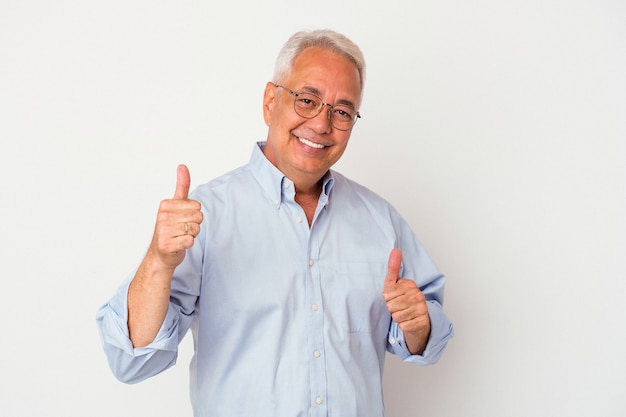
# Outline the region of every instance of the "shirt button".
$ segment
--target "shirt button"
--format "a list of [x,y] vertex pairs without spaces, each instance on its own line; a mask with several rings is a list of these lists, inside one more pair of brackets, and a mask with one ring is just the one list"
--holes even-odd
[[296,219],[298,223],[301,223],[303,219],[301,218],[303,217],[298,216]]
[[389,341],[390,344],[393,345],[397,342],[396,341],[394,338],[390,338]]
[[318,305],[314,304],[313,304],[311,308],[313,312],[314,311],[318,311]]
[[290,183],[289,182],[285,182],[284,184],[284,188],[287,189],[290,187]]
[[311,258],[308,262],[309,267],[310,266],[313,266],[314,264],[314,262]]
[[321,355],[321,353],[317,350],[315,351],[314,352],[314,356],[315,358],[319,358]]
[[317,403],[315,404],[321,405],[323,403],[323,399],[321,397],[317,397],[315,401]]

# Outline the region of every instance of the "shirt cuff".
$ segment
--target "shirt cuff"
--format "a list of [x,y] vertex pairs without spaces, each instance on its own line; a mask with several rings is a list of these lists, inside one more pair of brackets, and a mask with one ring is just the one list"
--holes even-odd
[[100,308],[97,314],[97,320],[103,346],[110,346],[122,350],[125,354],[136,357],[151,353],[155,351],[169,351],[176,352],[178,344],[178,323],[179,317],[174,307],[170,304],[162,325],[154,340],[148,346],[137,348],[133,348],[132,343],[129,337],[128,324],[128,292],[130,281],[120,287],[111,300]]
[[390,328],[388,339],[387,348],[390,352],[398,356],[404,361],[424,366],[433,364],[437,362],[443,353],[448,341],[453,337],[454,333],[453,325],[444,313],[439,303],[435,301],[428,301],[429,315],[431,323],[431,333],[424,352],[420,355],[412,355],[406,345],[404,334],[396,322],[392,321]]

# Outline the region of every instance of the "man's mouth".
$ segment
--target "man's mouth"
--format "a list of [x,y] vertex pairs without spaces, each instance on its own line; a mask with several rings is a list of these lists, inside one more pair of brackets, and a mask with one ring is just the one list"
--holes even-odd
[[305,138],[299,137],[298,136],[298,140],[302,143],[306,145],[317,149],[321,149],[325,148],[325,145],[320,144],[313,142],[310,140]]

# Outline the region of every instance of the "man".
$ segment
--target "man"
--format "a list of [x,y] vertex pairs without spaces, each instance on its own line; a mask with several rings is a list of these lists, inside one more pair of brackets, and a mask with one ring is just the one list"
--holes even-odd
[[190,175],[184,164],[178,167],[175,196],[160,205],[153,239],[146,256],[131,279],[97,314],[104,347],[113,371],[120,380],[134,383],[158,373],[175,363],[178,343],[191,327],[195,352],[191,366],[191,398],[195,416],[338,416],[384,416],[382,377],[386,349],[407,361],[424,365],[437,362],[454,330],[441,309],[444,279],[398,213],[382,198],[330,169],[343,153],[359,113],[366,67],[360,49],[343,35],[330,31],[298,32],[287,41],[278,58],[273,81],[266,84],[262,110],[268,129],[267,141],[256,144],[249,164],[197,188],[188,198]]

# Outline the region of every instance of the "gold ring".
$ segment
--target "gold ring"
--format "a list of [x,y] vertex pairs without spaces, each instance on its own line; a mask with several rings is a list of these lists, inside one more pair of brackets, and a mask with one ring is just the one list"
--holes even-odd
[[188,223],[185,223],[185,231],[184,233],[185,235],[188,234],[189,230],[189,226]]

